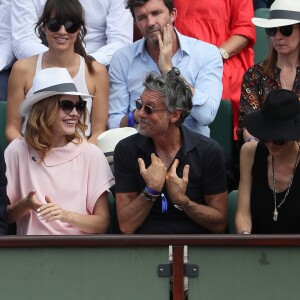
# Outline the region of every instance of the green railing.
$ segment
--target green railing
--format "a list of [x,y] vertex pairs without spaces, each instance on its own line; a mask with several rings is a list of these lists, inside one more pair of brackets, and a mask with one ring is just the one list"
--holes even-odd
[[[299,299],[300,259],[300,235],[282,236],[228,235],[208,235],[204,236],[192,235],[169,235],[151,236],[137,235],[132,236],[116,235],[90,236],[45,236],[19,237],[9,236],[0,238],[0,264],[1,298],[6,300],[27,299],[33,300],[38,299],[86,300],[93,299],[118,300],[146,300],[169,299],[169,276],[173,274],[173,300],[183,300],[184,270],[189,273],[188,300],[199,299],[228,299],[232,300],[247,299]],[[184,268],[183,259],[183,245],[188,245],[188,264]],[[173,264],[169,266],[169,245],[173,245]],[[169,268],[170,275],[160,275]],[[197,268],[195,276],[191,273]]]

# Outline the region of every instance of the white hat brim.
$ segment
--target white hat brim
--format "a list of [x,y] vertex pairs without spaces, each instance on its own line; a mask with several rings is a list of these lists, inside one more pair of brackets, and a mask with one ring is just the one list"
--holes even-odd
[[21,104],[19,110],[20,115],[26,117],[28,116],[30,112],[33,105],[39,101],[55,95],[73,95],[82,97],[84,99],[91,97],[95,97],[94,96],[87,94],[82,93],[73,91],[67,92],[43,91],[45,92],[40,92],[36,94],[34,94],[25,99]]
[[284,26],[291,25],[295,24],[300,23],[300,21],[298,20],[278,19],[268,19],[255,17],[251,19],[251,20],[253,24],[259,27],[268,28],[279,27]]

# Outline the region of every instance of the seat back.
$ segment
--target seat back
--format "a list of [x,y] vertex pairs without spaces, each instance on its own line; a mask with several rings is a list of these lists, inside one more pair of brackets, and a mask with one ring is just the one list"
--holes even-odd
[[[256,43],[254,46],[254,57],[255,63],[258,63],[262,61],[266,58],[270,46],[270,42],[271,42],[265,31],[265,29],[260,27],[256,26]],[[255,17],[264,18],[268,19],[269,15],[269,8],[261,8],[256,10],[255,11]]]
[[116,203],[115,198],[112,192],[110,192],[108,198],[110,214],[110,224],[107,233],[110,234],[120,234],[121,232],[119,226],[118,217],[117,219]]
[[218,142],[230,155],[232,154],[233,146],[233,118],[232,105],[230,101],[226,100],[221,100],[219,108],[216,116],[214,120],[210,125],[210,137]]
[[6,120],[6,108],[7,104],[6,101],[0,101],[0,144],[3,150],[5,149],[8,143],[7,142],[5,134]]
[[228,233],[233,234],[237,233],[236,232],[235,225],[235,219],[237,204],[237,190],[233,190],[235,191],[230,192],[228,196]]
[[102,151],[106,157],[109,163],[112,164],[113,162],[113,155],[115,147],[119,141],[133,134],[137,133],[137,129],[130,127],[123,127],[121,128],[116,128],[108,130],[102,133],[98,136],[97,144],[98,146]]

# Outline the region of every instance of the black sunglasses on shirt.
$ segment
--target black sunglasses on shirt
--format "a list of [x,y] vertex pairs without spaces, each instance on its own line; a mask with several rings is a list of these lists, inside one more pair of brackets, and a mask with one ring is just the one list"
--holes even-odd
[[269,28],[265,28],[265,30],[267,35],[272,37],[276,35],[278,29],[282,35],[287,37],[292,35],[293,31],[293,25],[288,25],[286,26],[277,27]]
[[59,100],[59,106],[66,114],[70,114],[73,110],[75,108],[78,114],[82,114],[85,110],[87,101],[81,100],[75,103],[73,101],[69,100]]
[[80,24],[69,20],[67,21],[63,21],[56,18],[49,18],[46,22],[47,28],[52,32],[58,32],[60,29],[63,24],[65,28],[65,30],[69,33],[74,33],[79,29],[80,25]]

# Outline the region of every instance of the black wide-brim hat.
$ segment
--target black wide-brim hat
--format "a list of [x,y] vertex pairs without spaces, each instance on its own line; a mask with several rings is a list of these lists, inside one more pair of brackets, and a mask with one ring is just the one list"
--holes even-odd
[[276,140],[280,139],[293,140],[300,140],[300,104],[298,95],[290,90],[282,89],[276,89],[269,92],[260,111],[250,114],[245,116],[245,127],[248,131],[251,134],[255,137],[262,140]]

